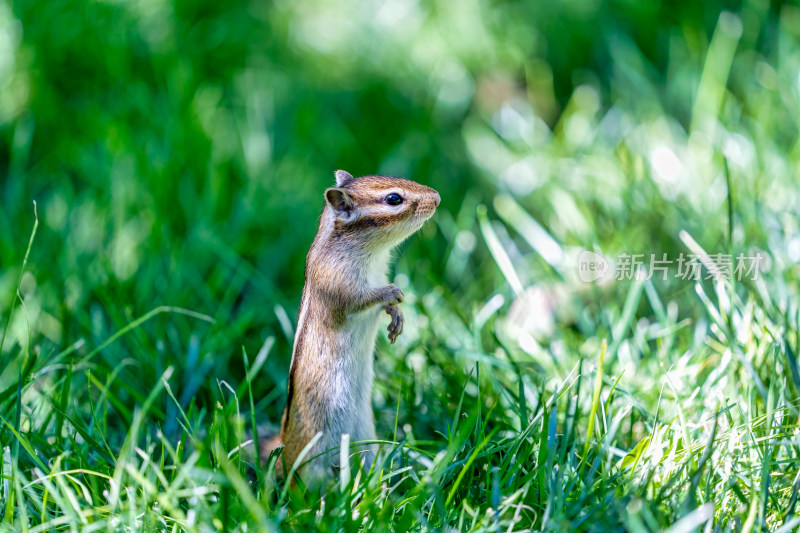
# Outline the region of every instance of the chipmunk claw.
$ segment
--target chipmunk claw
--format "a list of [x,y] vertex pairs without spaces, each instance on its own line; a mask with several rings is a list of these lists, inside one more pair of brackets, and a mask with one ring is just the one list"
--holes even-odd
[[389,333],[388,337],[391,344],[394,344],[397,338],[403,332],[404,317],[398,305],[389,305],[385,307],[386,313],[391,316],[391,321],[387,329]]

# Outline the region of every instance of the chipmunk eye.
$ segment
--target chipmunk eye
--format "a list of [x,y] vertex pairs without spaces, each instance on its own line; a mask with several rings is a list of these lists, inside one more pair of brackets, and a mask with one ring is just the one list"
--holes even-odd
[[388,205],[395,206],[399,205],[403,202],[403,198],[399,195],[395,193],[394,193],[387,195],[385,199],[384,200]]

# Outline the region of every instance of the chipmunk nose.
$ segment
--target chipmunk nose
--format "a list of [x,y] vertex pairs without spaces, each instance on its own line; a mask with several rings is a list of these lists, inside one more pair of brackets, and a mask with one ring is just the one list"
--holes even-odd
[[439,194],[438,192],[434,190],[434,202],[436,207],[438,207],[440,203],[441,199]]

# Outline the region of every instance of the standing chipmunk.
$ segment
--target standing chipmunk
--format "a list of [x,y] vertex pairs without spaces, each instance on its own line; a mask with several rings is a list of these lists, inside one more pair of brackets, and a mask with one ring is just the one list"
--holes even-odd
[[[340,445],[342,434],[349,434],[352,441],[375,440],[375,431],[371,402],[373,379],[373,357],[381,310],[391,316],[388,337],[392,344],[402,332],[404,319],[399,306],[405,297],[400,288],[387,282],[387,273],[391,250],[419,229],[440,204],[440,196],[435,190],[406,179],[373,175],[356,178],[339,169],[335,174],[336,187],[325,190],[325,205],[316,237],[307,255],[304,285],[289,375],[287,403],[282,418],[280,441],[284,445],[283,460],[288,471],[307,444],[321,431],[322,436],[310,450],[307,459]],[[339,453],[328,452],[311,463],[310,479],[323,477],[339,460]],[[364,451],[367,468],[374,459],[374,450]],[[274,441],[268,448],[280,444]]]

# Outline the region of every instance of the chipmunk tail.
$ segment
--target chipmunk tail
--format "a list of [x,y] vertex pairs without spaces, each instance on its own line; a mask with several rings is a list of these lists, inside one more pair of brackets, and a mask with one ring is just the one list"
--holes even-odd
[[[264,469],[268,467],[269,460],[274,451],[283,446],[280,436],[280,430],[273,425],[258,425],[256,432],[248,432],[246,439],[251,442],[243,448],[244,455],[246,459],[255,468],[257,464]],[[282,469],[281,458],[279,457],[275,465],[276,474],[282,478]],[[257,447],[253,444],[257,442]]]
[[266,460],[274,450],[283,445],[283,444],[280,438],[279,432],[276,431],[271,434],[263,433],[259,432],[259,449],[262,460]]

